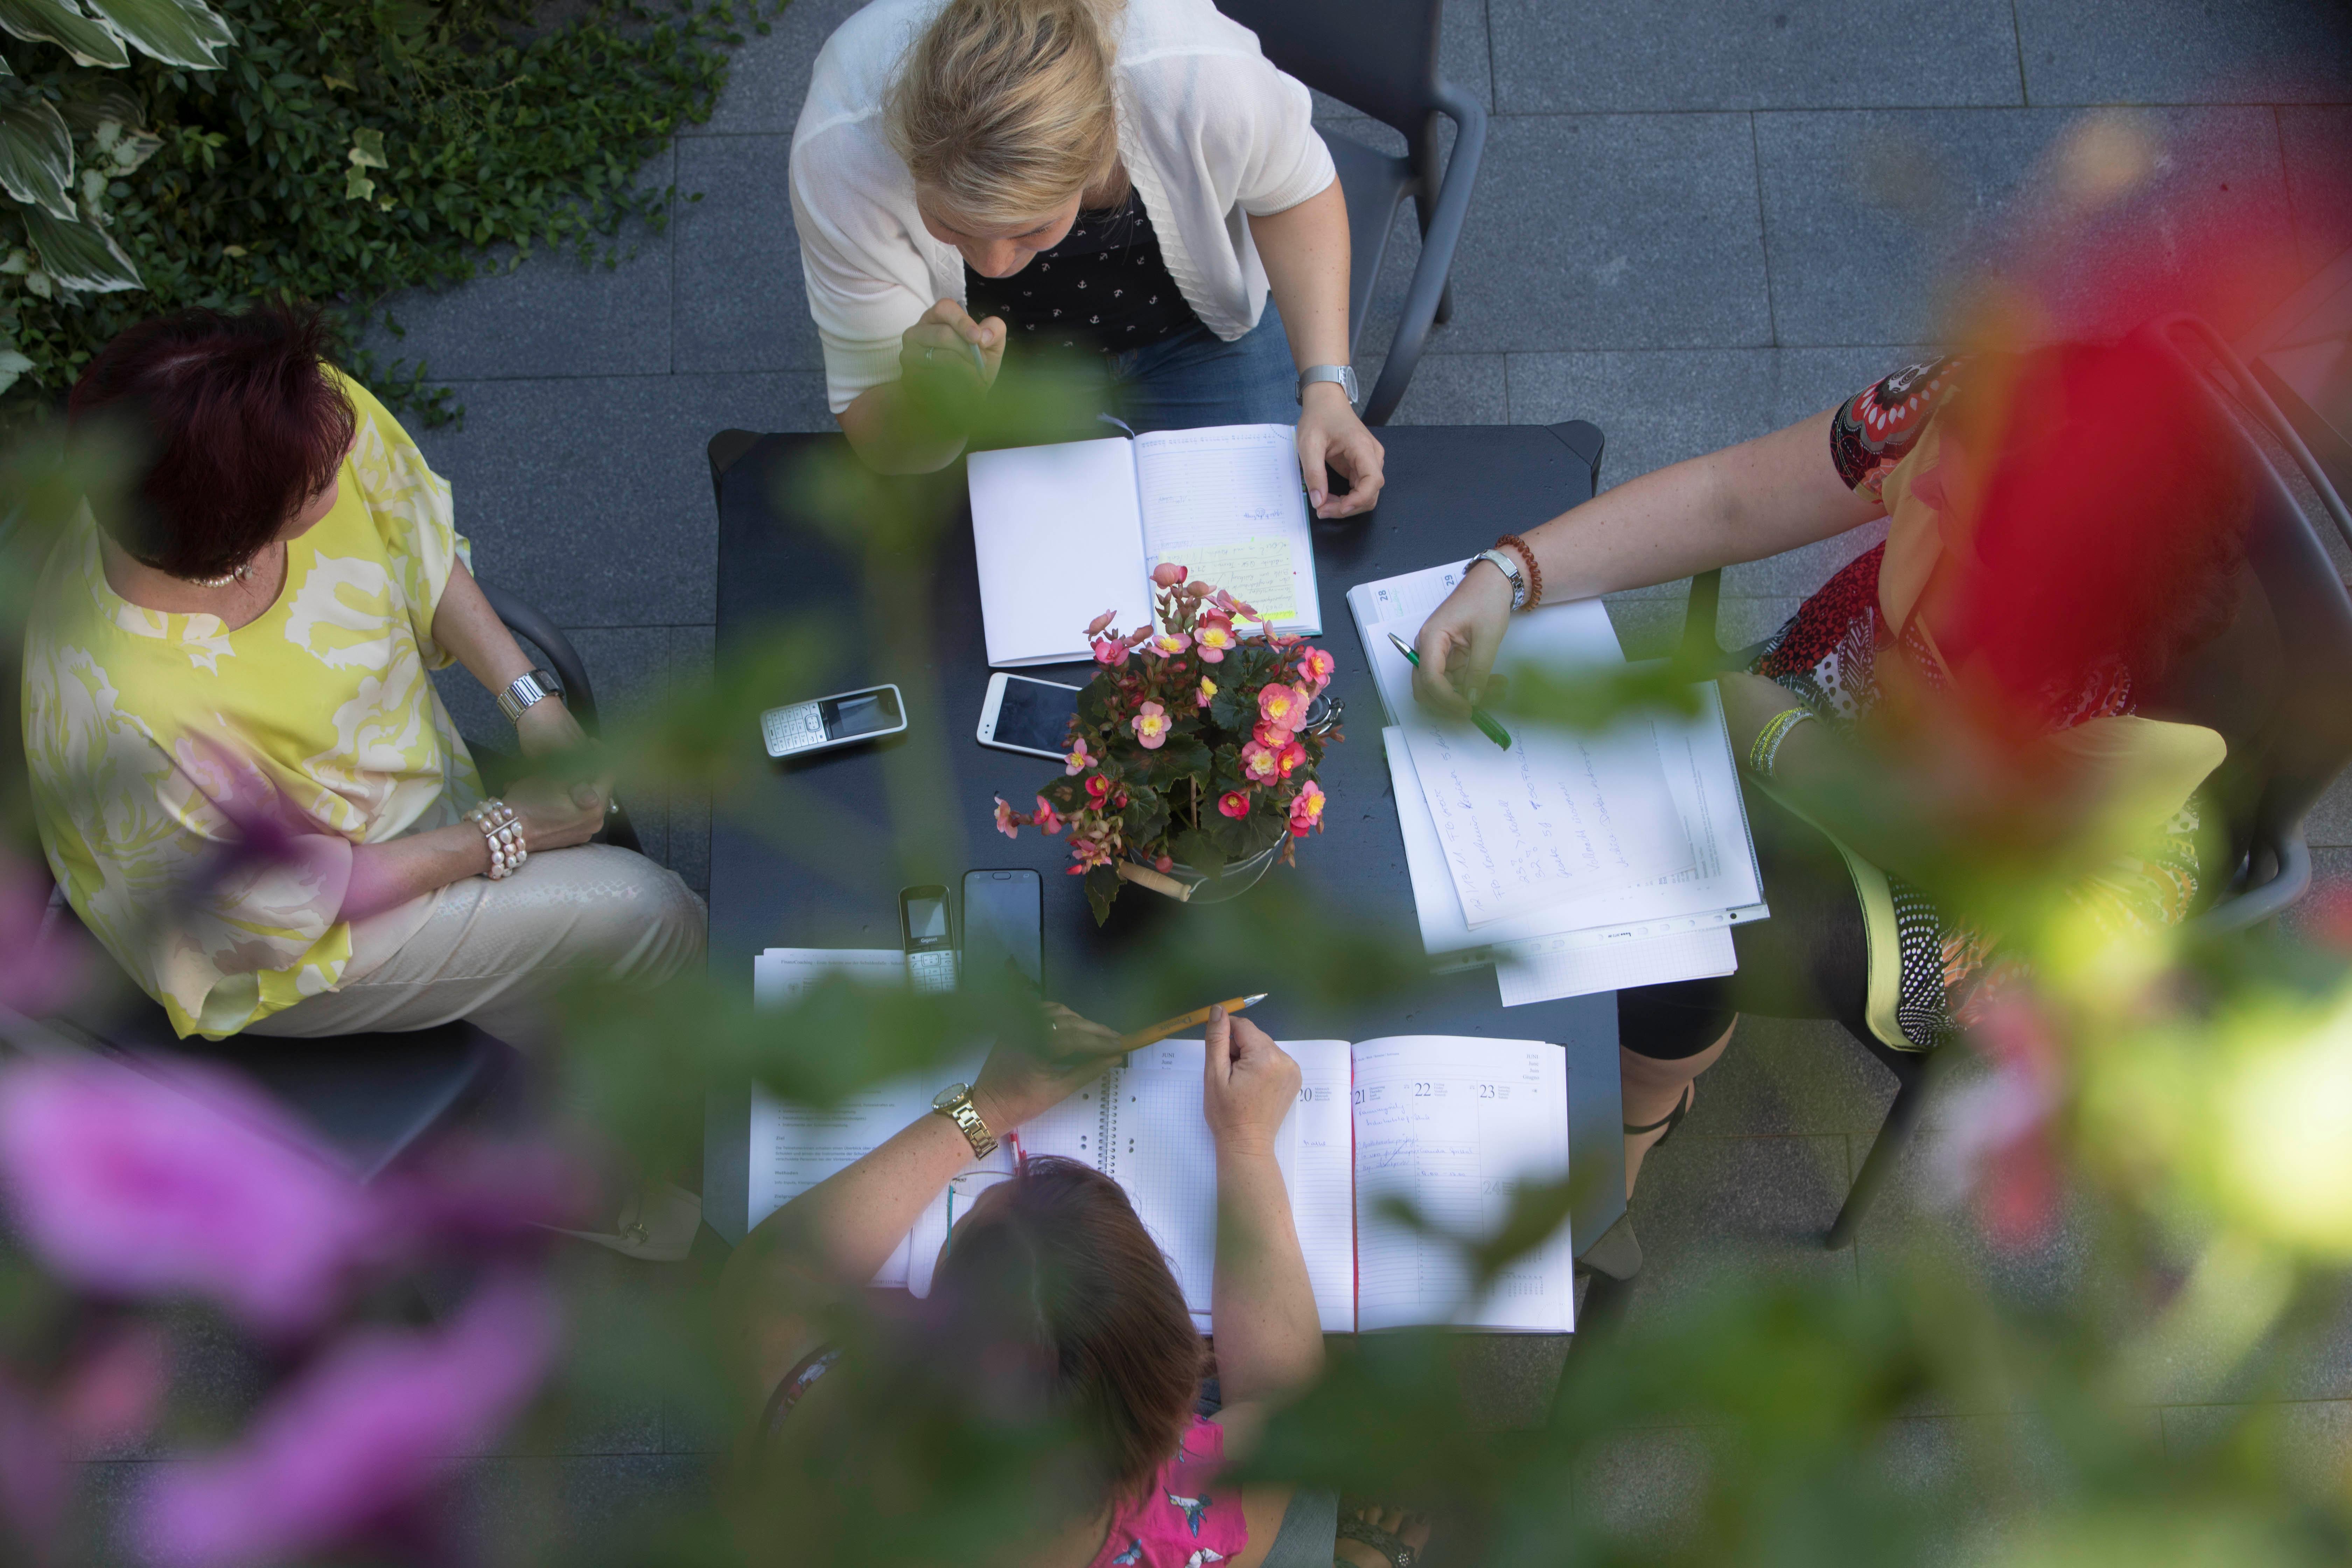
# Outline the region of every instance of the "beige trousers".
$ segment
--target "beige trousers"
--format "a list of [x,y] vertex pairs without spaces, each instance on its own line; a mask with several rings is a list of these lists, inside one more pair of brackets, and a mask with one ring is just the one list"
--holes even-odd
[[573,973],[586,968],[623,981],[658,984],[703,961],[707,937],[707,907],[675,874],[632,851],[594,844],[535,854],[509,879],[469,878],[425,897],[430,907],[416,924],[404,919],[366,922],[377,931],[407,931],[389,952],[370,952],[366,927],[355,931],[352,969],[359,977],[247,1026],[246,1034],[299,1037],[422,1029],[463,1017],[520,1048],[534,1052],[553,1043],[551,1001]]

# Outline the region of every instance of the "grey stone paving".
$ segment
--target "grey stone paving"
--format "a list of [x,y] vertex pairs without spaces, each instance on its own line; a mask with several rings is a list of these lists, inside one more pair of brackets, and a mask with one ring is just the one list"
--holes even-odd
[[[1443,34],[1446,69],[1495,112],[1486,169],[1455,271],[1456,320],[1437,332],[1399,418],[1422,423],[1595,421],[1608,433],[1607,484],[1814,413],[1937,339],[1940,285],[2060,133],[2095,105],[2145,105],[2167,130],[2198,132],[2202,182],[2230,191],[2233,225],[2293,240],[2310,267],[2352,244],[2352,21],[2328,0],[1969,0],[1895,8],[1874,0],[1454,0]],[[647,174],[702,196],[612,271],[554,258],[402,308],[408,341],[467,405],[466,428],[421,436],[431,459],[452,479],[479,571],[540,602],[576,636],[612,705],[649,702],[710,660],[715,537],[702,444],[717,428],[827,429],[817,341],[804,311],[782,171],[809,62],[851,0],[796,0],[768,37],[749,43],[712,122],[686,133]],[[1817,1244],[1892,1094],[1885,1073],[1831,1027],[1759,1023],[1705,1082],[1690,1123],[1648,1170],[1633,1207],[1649,1258],[1633,1310],[1654,1311],[1734,1264],[1851,1281],[1935,1215],[1916,1170],[1899,1176],[1853,1253],[1828,1255]],[[604,1452],[489,1460],[476,1490],[487,1527],[529,1530],[549,1510],[601,1531],[631,1509],[702,1483],[677,1448],[709,1447],[661,1410],[614,1417]],[[1645,1433],[1578,1482],[1579,1496],[1633,1533],[1676,1527],[1677,1476],[1706,1461],[1698,1436]],[[1847,540],[1728,573],[1722,630],[1732,646],[1760,637],[1859,544]],[[2300,1464],[2351,1445],[2352,1332],[2294,1379]],[[635,803],[650,847],[698,883],[708,880],[708,810],[684,801]],[[1612,605],[1629,646],[1660,648],[1680,626],[1679,584]],[[2038,1255],[2002,1261],[1997,1279],[2023,1294],[2063,1287],[2080,1262],[2063,1237]],[[2352,791],[2339,791],[2313,824],[2325,878],[2352,879]],[[1418,246],[1408,223],[1396,238],[1362,358],[1375,367]],[[1917,1470],[1948,1461],[1959,1416],[1915,1421],[1887,1463]],[[1499,1412],[1539,1410],[1550,1368],[1530,1358],[1518,1386],[1486,1391]],[[2162,1411],[2164,1441],[2191,1444],[2220,1417],[2209,1404]],[[1326,100],[1327,126],[1375,135]]]

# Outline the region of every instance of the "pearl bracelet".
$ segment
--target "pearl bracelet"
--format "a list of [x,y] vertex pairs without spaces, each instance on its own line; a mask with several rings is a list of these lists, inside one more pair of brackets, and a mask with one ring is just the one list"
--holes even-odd
[[467,819],[478,825],[488,847],[490,864],[487,874],[491,880],[505,879],[529,859],[527,844],[519,816],[502,799],[488,798],[466,814]]

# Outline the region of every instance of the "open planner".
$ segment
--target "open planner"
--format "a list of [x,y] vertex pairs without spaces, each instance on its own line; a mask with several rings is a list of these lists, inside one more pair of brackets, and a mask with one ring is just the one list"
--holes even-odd
[[[1285,1042],[1303,1070],[1300,1097],[1278,1134],[1276,1150],[1323,1329],[1339,1332],[1447,1323],[1502,1331],[1568,1332],[1573,1329],[1572,1245],[1566,1227],[1513,1264],[1475,1301],[1459,1252],[1442,1237],[1425,1237],[1380,1213],[1381,1199],[1399,1195],[1449,1234],[1479,1238],[1500,1226],[1517,1183],[1562,1181],[1569,1168],[1565,1052],[1543,1042],[1409,1036],[1365,1042]],[[1122,1065],[1017,1132],[1019,1152],[1076,1159],[1118,1180],[1171,1264],[1197,1324],[1211,1331],[1217,1204],[1213,1144],[1202,1112],[1202,1042],[1166,1041],[1130,1054]],[[751,1224],[886,1141],[929,1109],[934,1089],[955,1075],[947,1068],[921,1079],[879,1085],[824,1111],[753,1098]],[[926,1294],[949,1229],[987,1187],[1011,1174],[1017,1143],[1008,1137],[988,1161],[972,1163],[924,1212],[874,1281]]]
[[1291,426],[1258,425],[1211,427],[973,453],[967,467],[988,661],[998,668],[1084,660],[1090,657],[1083,628],[1108,609],[1123,633],[1148,623],[1152,613],[1151,571],[1172,561],[1263,613],[1278,630],[1318,636],[1322,630],[1308,521]]
[[[1392,630],[1408,643],[1459,580],[1462,566],[1451,565],[1354,587],[1348,595],[1389,722],[1383,739],[1424,949],[1448,968],[1493,962],[1505,1005],[1733,972],[1732,926],[1768,915],[1725,720],[1713,685],[1699,688],[1700,712],[1689,721],[1664,714],[1632,720],[1601,735],[1579,734],[1515,721],[1508,752],[1469,728],[1437,724],[1412,699],[1412,667],[1387,639]],[[1545,606],[1513,617],[1496,667],[1538,663],[1549,668],[1622,663],[1622,654],[1601,602],[1586,600]]]

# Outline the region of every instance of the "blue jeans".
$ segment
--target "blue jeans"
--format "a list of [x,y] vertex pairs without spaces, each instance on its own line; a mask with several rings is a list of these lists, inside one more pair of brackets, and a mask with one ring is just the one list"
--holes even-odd
[[1156,430],[1244,424],[1296,425],[1298,416],[1297,374],[1278,310],[1269,297],[1257,325],[1236,340],[1226,342],[1202,325],[1156,343],[1104,358],[1108,380],[1108,410],[1141,434]]

